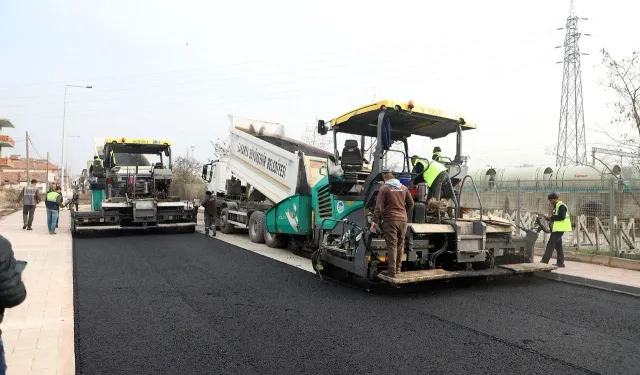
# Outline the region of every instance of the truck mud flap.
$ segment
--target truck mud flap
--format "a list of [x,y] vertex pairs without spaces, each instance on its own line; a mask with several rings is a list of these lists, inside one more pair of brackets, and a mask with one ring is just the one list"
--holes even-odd
[[555,266],[539,263],[522,263],[518,264],[502,265],[491,269],[450,271],[439,269],[413,271],[403,272],[393,277],[378,273],[377,278],[395,285],[456,278],[478,277],[497,276],[507,276],[516,274],[549,271],[556,269]]

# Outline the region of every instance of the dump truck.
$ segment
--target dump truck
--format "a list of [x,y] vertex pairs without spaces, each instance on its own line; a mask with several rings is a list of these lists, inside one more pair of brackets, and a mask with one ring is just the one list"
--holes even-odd
[[229,152],[225,160],[215,160],[203,166],[202,177],[208,184],[208,190],[217,196],[218,222],[221,232],[229,234],[238,229],[248,229],[250,240],[256,243],[266,243],[270,246],[281,246],[274,237],[264,230],[265,214],[273,205],[294,194],[310,194],[312,186],[321,179],[320,168],[325,167],[327,158],[331,153],[284,136],[284,125],[229,115],[230,127],[229,139],[230,143]]
[[[334,149],[321,170],[322,179],[312,186],[310,194],[299,191],[275,204],[266,214],[266,231],[276,244],[294,243],[293,247],[312,251],[311,262],[316,272],[346,275],[371,283],[403,284],[450,278],[523,274],[554,270],[555,266],[533,262],[533,242],[525,236],[516,235],[509,221],[483,215],[482,203],[472,177],[466,173],[462,153],[462,133],[477,128],[464,120],[462,116],[408,102],[385,100],[352,110],[327,122],[319,119],[316,131],[321,135],[332,133]],[[393,277],[382,273],[388,267],[386,245],[382,235],[369,230],[377,200],[377,192],[383,185],[383,160],[392,152],[400,155],[402,170],[393,173],[410,188],[416,203],[414,209],[407,213],[408,223],[402,260],[402,272]],[[427,187],[423,182],[414,188],[410,182],[417,174],[412,174],[411,156],[421,151],[409,151],[408,138],[439,139],[452,134],[456,136],[456,157],[445,164],[450,178],[453,197],[440,208],[441,201],[436,201],[436,209],[426,200]],[[370,168],[364,165],[364,145],[367,140],[377,142]],[[474,194],[478,203],[472,207],[461,207],[459,203],[462,193]],[[343,145],[339,145],[337,135],[341,133],[360,138],[360,142],[348,138]],[[389,148],[389,144],[399,143],[403,146],[400,151]],[[430,156],[422,155],[421,160],[433,163]],[[471,192],[464,188],[465,183],[472,187]]]
[[178,196],[172,196],[173,175],[172,171],[171,142],[166,140],[124,138],[108,138],[104,140],[103,150],[100,154],[104,159],[94,160],[91,170],[87,177],[91,192],[91,210],[72,211],[71,220],[71,230],[73,235],[84,232],[126,229],[178,229],[188,232],[194,232],[197,218],[197,208],[190,202],[182,202]]

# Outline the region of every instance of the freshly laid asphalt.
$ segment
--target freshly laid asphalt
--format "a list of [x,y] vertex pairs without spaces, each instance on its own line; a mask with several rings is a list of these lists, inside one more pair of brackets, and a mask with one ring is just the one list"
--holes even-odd
[[535,278],[454,283],[369,293],[346,285],[320,281],[312,274],[226,243],[197,234],[177,234],[74,239],[76,367],[78,374],[453,374],[640,374],[640,299],[623,295]]

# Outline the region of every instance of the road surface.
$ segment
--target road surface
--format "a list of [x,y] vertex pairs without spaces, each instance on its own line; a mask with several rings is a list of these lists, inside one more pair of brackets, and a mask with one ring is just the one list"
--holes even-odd
[[369,293],[341,284],[320,281],[313,274],[199,234],[178,234],[74,239],[76,348],[77,368],[80,374],[489,374],[638,374],[640,366],[640,299],[598,290],[538,279],[514,278],[489,282],[483,281],[445,286],[412,288],[374,293]]

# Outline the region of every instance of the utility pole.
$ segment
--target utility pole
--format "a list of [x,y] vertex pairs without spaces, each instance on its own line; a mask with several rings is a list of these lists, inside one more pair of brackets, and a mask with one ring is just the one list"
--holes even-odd
[[26,135],[26,167],[27,177],[26,182],[28,186],[30,182],[30,169],[29,146],[29,135],[27,130]]
[[46,171],[45,189],[45,193],[49,191],[49,152],[47,152]]

